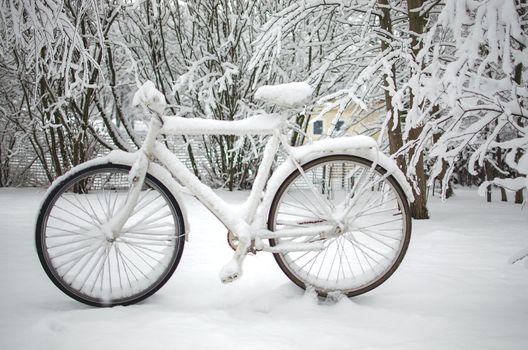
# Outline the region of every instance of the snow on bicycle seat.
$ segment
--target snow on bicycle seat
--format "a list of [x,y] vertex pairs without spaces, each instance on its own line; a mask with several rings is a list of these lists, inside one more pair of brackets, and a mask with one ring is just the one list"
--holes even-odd
[[280,107],[290,108],[301,107],[310,101],[314,89],[306,82],[293,82],[289,83],[276,85],[266,85],[258,88],[254,95],[255,99],[276,105]]

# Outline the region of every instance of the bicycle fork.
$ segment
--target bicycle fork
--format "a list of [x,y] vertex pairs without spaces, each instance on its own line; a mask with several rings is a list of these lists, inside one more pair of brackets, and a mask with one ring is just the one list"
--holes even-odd
[[124,203],[124,206],[105,224],[101,228],[108,242],[112,242],[121,235],[124,226],[128,219],[132,214],[135,208],[141,192],[149,165],[149,159],[153,149],[157,136],[162,125],[160,119],[151,118],[150,125],[145,141],[142,146],[136,153],[138,157],[130,170],[128,179],[131,185]]

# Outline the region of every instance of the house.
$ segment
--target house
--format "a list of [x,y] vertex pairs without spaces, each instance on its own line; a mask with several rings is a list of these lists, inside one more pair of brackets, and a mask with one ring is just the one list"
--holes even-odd
[[306,130],[309,137],[315,140],[326,137],[332,137],[348,135],[368,135],[376,138],[386,113],[384,101],[380,100],[369,105],[369,107],[366,111],[356,104],[351,104],[346,108],[337,121],[336,120],[337,108],[333,109],[317,119],[318,111],[315,110],[309,123]]

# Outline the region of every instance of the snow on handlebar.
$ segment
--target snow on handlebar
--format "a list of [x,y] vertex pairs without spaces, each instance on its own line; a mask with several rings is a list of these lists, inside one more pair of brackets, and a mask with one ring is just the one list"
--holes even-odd
[[164,95],[157,89],[152,81],[148,80],[143,84],[135,94],[133,98],[133,105],[137,106],[141,105],[155,112],[160,115],[164,115],[163,114],[167,105]]

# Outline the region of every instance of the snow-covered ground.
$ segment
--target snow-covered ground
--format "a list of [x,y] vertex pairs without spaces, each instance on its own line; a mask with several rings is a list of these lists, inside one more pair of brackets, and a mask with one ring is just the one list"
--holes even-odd
[[[318,300],[312,295],[303,293],[284,276],[270,255],[263,253],[247,259],[243,279],[230,285],[221,285],[217,272],[232,254],[226,243],[226,232],[220,223],[194,200],[188,199],[187,204],[191,217],[192,232],[180,265],[170,281],[155,295],[138,305],[108,309],[90,308],[67,297],[50,282],[40,266],[34,246],[33,231],[36,210],[44,191],[32,189],[0,189],[0,196],[0,349],[267,349],[528,349],[528,270],[522,264],[508,265],[507,258],[528,244],[528,209],[509,203],[486,203],[474,191],[458,190],[457,197],[444,204],[434,197],[431,201],[431,220],[415,222],[410,248],[401,267],[384,285],[365,295],[332,303]],[[233,202],[240,202],[246,194],[221,192],[221,196]]]

